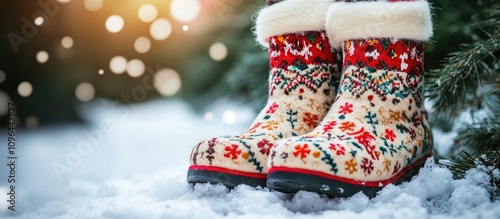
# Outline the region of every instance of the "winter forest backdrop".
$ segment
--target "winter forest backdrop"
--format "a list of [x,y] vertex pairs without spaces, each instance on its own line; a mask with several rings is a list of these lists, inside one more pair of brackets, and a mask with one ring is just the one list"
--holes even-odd
[[[427,102],[435,135],[437,164],[432,164],[436,171],[423,176],[454,180],[448,187],[425,196],[416,195],[414,183],[401,188],[390,188],[373,201],[359,197],[345,200],[331,200],[309,194],[299,194],[293,198],[241,188],[229,193],[221,187],[201,187],[194,193],[183,183],[190,147],[203,137],[243,131],[256,111],[265,105],[267,89],[268,53],[255,42],[252,31],[254,14],[265,1],[221,0],[38,0],[34,1],[0,1],[0,120],[7,121],[8,101],[16,102],[19,157],[24,157],[25,167],[21,167],[19,210],[14,213],[7,212],[5,203],[1,204],[0,215],[25,218],[50,217],[164,217],[175,211],[178,218],[202,217],[212,213],[217,216],[253,214],[245,206],[256,211],[261,207],[240,202],[238,196],[249,197],[248,201],[264,199],[272,205],[278,203],[278,214],[284,218],[295,213],[323,212],[320,216],[336,216],[328,210],[343,211],[343,216],[370,215],[370,211],[354,210],[354,205],[365,205],[366,209],[386,207],[390,209],[401,207],[386,197],[401,190],[411,197],[418,197],[423,203],[418,204],[426,213],[413,216],[454,215],[443,208],[456,209],[491,205],[496,207],[491,215],[499,216],[500,156],[500,4],[497,0],[432,0],[435,33],[432,41],[426,44],[426,74]],[[73,171],[74,175],[57,178],[51,165],[67,155],[66,145],[75,145],[85,132],[92,133],[104,118],[112,118],[117,129],[111,134],[104,133],[99,144],[112,145],[90,155]],[[476,200],[466,207],[457,198],[449,190],[457,191],[468,183],[477,183],[487,200]],[[6,162],[7,124],[2,122],[0,152],[2,167]],[[1,203],[7,190],[6,175],[0,176]],[[426,202],[440,192],[450,194],[451,199]],[[166,181],[157,173],[168,169],[175,177]],[[206,202],[233,202],[229,207],[215,204],[201,207]],[[130,199],[143,208],[129,208],[123,203]],[[179,192],[156,186],[182,187]],[[202,210],[190,212],[184,208],[194,207]],[[165,206],[170,206],[170,211],[158,211]],[[308,200],[318,205],[307,207]],[[263,204],[270,213],[276,210]],[[140,192],[156,194],[143,197]],[[415,202],[406,196],[402,201]],[[232,210],[231,206],[244,209],[240,211]],[[138,214],[149,208],[149,214]],[[382,218],[387,212],[377,211]],[[205,191],[209,198],[199,196]],[[106,196],[106,201],[95,201]],[[179,200],[171,197],[184,197]]]

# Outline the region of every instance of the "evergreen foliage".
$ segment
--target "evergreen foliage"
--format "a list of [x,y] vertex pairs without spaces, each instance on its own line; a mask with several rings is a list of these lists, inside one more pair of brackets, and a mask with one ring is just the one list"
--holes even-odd
[[441,67],[430,71],[427,76],[427,92],[429,99],[433,101],[433,107],[435,117],[442,118],[437,121],[452,121],[465,113],[469,113],[471,121],[467,124],[459,124],[452,149],[448,155],[451,163],[447,165],[458,179],[464,177],[467,170],[480,166],[490,175],[494,185],[500,188],[500,180],[499,176],[500,166],[500,66],[499,58],[500,52],[500,3],[484,9],[472,17],[472,21],[467,25],[470,31],[466,33],[472,41],[461,45],[457,51],[451,53],[443,59]]

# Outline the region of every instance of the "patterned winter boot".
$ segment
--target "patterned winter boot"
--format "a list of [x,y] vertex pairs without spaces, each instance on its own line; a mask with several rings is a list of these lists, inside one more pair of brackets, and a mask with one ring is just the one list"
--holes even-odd
[[334,100],[339,74],[336,54],[332,52],[329,41],[324,30],[325,26],[326,14],[330,0],[311,1],[307,0],[288,0],[276,3],[268,1],[269,6],[260,11],[256,24],[257,38],[260,44],[269,48],[270,58],[269,97],[267,104],[257,117],[249,130],[242,134],[208,139],[201,142],[193,148],[190,157],[190,164],[187,179],[191,183],[221,183],[231,188],[241,184],[265,187],[267,174],[267,164],[269,152],[278,140],[304,134],[313,130],[327,113]]
[[387,184],[397,184],[412,179],[431,155],[432,147],[432,139],[424,106],[423,65],[423,42],[431,38],[432,30],[428,1],[336,2],[331,4],[327,16],[326,29],[333,46],[343,46],[344,61],[340,87],[333,105],[327,115],[317,128],[305,135],[281,141],[272,150],[269,163],[267,187],[284,192],[295,192],[301,190],[311,191],[335,197],[351,196],[361,191],[372,197]]

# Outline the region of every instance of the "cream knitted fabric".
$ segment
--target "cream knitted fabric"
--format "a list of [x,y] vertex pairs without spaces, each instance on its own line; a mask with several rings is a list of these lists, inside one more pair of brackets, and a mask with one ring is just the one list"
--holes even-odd
[[[418,167],[430,156],[432,149],[432,138],[424,105],[423,66],[423,42],[411,39],[379,38],[356,39],[346,35],[347,40],[343,40],[344,70],[336,99],[328,114],[312,132],[301,136],[281,141],[272,150],[269,163],[268,187],[287,192],[305,189],[335,196],[349,196],[361,190],[372,195],[384,185],[401,182],[405,174],[405,180],[417,173]],[[365,2],[366,10],[373,8],[378,4],[401,4],[386,2]],[[351,20],[351,25],[356,25],[357,16],[349,16],[342,13],[344,17],[335,19]],[[333,3],[330,9],[342,8],[335,4],[347,4],[346,9],[359,3]],[[416,32],[415,38],[420,39],[422,33]],[[379,13],[375,13],[373,20],[377,20]],[[388,19],[387,25],[394,20]],[[337,32],[327,33],[334,36]],[[339,13],[331,9],[330,13]],[[372,32],[366,31],[367,37]],[[430,20],[430,12],[426,20]]]
[[[269,152],[278,140],[302,135],[309,132],[315,128],[326,114],[333,101],[338,81],[337,57],[331,50],[329,41],[322,29],[316,31],[293,33],[281,32],[277,35],[267,38],[267,45],[269,46],[270,58],[269,98],[265,107],[259,114],[248,131],[241,134],[210,138],[201,142],[193,148],[190,157],[190,167],[188,175],[188,182],[220,182],[231,187],[241,183],[264,186],[267,172],[267,163]],[[259,26],[280,23],[280,21],[267,18],[260,18],[257,29],[267,29]],[[274,11],[276,6],[282,8],[288,4],[284,1],[268,7],[259,13],[268,17],[270,13],[266,10]],[[297,14],[295,18],[308,19],[304,15],[313,12],[303,7],[304,14]],[[311,5],[311,2],[305,0],[293,1],[307,3],[302,5]],[[307,20],[302,22],[307,25]]]

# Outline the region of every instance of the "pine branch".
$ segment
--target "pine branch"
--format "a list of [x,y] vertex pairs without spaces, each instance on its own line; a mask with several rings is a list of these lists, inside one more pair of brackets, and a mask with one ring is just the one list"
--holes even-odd
[[[450,170],[453,174],[455,179],[461,179],[465,178],[467,171],[474,168],[479,168],[490,176],[490,184],[498,189],[500,188],[500,150],[495,150],[497,151],[482,152],[472,155],[466,152],[462,152],[458,157],[454,157],[450,158],[451,165],[446,165]],[[499,195],[498,193],[494,195]]]
[[[473,43],[463,45],[460,51],[449,54],[443,61],[442,68],[433,70],[428,75],[428,97],[435,101],[434,108],[437,113],[450,112],[452,117],[456,116],[462,111],[471,107],[471,102],[473,107],[478,108],[482,108],[482,102],[476,101],[481,99],[478,93],[478,89],[487,84],[494,84],[498,85],[500,81],[500,66],[498,57],[500,53],[500,31],[498,27],[500,24],[500,3],[490,9],[485,10],[480,14],[475,16],[475,20],[482,16],[487,17],[473,23],[471,27],[480,33],[473,33],[471,37],[475,40]],[[500,86],[493,86],[497,91],[500,90]],[[482,39],[479,35],[484,35],[487,39]]]
[[485,119],[479,123],[475,124],[468,125],[458,131],[457,135],[454,140],[454,151],[466,151],[469,153],[475,154],[481,151],[500,151],[500,120],[497,116],[495,119]]

